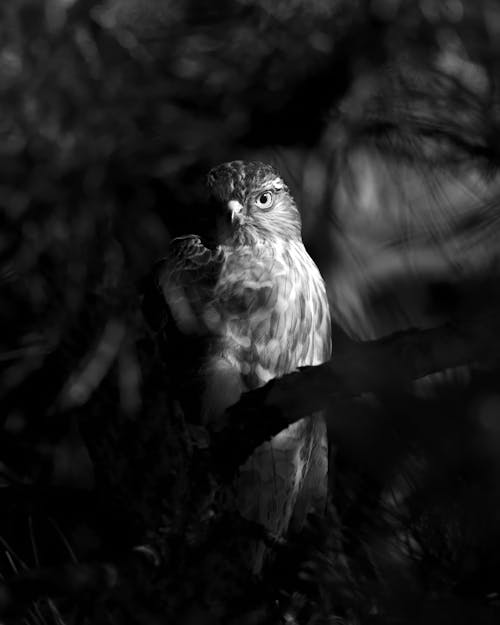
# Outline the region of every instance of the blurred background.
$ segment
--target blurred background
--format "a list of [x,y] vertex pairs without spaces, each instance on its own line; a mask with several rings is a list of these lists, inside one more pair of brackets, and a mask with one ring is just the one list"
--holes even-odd
[[[211,3],[199,0],[11,0],[0,7],[0,286],[0,390],[1,394],[0,479],[0,572],[3,579],[69,563],[115,559],[138,543],[155,543],[173,559],[168,536],[179,536],[186,528],[186,506],[197,483],[190,471],[191,451],[181,418],[174,411],[164,368],[140,311],[141,283],[174,235],[203,231],[209,219],[203,189],[207,170],[221,161],[252,158],[274,163],[291,188],[303,217],[303,238],[327,283],[334,325],[334,355],[355,340],[373,339],[412,327],[428,328],[491,312],[498,295],[500,211],[498,72],[500,61],[500,8],[494,0],[245,0]],[[306,623],[497,623],[500,611],[500,391],[498,362],[490,361],[437,374],[383,397],[366,396],[334,406],[329,417],[334,465],[330,481],[335,517],[322,532],[322,548],[307,552],[318,568]],[[166,622],[178,613],[181,582],[164,575],[160,582],[132,583],[128,591],[108,598],[15,600],[2,589],[0,606],[14,622]]]

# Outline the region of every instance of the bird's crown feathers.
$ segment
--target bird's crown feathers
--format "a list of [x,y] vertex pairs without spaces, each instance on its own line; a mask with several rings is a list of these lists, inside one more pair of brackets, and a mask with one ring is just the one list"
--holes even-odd
[[294,201],[287,186],[278,173],[271,165],[253,161],[231,161],[217,166],[210,171],[207,178],[208,189],[212,199],[220,206],[241,207],[241,217],[231,226],[235,237],[266,239],[270,237],[287,238],[300,237],[300,217]]
[[268,184],[275,183],[283,189],[288,190],[285,184],[280,177],[279,173],[269,164],[253,161],[230,161],[232,162],[223,163],[213,168],[208,175],[208,186],[211,193],[223,201],[233,198],[240,200],[244,200],[248,193],[254,190],[265,187]]

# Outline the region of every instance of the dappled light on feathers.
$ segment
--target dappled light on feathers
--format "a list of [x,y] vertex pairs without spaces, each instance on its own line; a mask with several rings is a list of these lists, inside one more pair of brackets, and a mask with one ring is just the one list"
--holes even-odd
[[[330,321],[325,288],[318,270],[306,251],[300,237],[300,220],[296,206],[285,184],[273,168],[262,163],[237,161],[216,166],[208,175],[208,189],[224,210],[224,203],[238,201],[244,207],[241,222],[227,224],[226,235],[212,252],[207,249],[199,238],[193,235],[173,241],[170,254],[161,266],[156,278],[167,305],[171,322],[164,333],[167,344],[174,336],[178,350],[170,355],[179,367],[185,341],[199,341],[198,359],[185,364],[194,372],[193,384],[186,382],[184,371],[177,374],[183,381],[175,391],[181,400],[198,392],[200,399],[195,414],[189,413],[192,403],[184,400],[187,419],[200,420],[216,428],[223,422],[225,409],[236,402],[244,391],[259,387],[270,380],[303,366],[319,364],[331,357]],[[240,470],[236,483],[239,510],[244,517],[260,524],[277,537],[283,535],[294,516],[300,526],[308,512],[325,506],[326,482],[326,431],[321,415],[309,420],[301,420],[258,449]],[[262,210],[256,201],[263,193],[276,194],[276,201],[269,211]],[[263,564],[263,549],[261,545],[253,548],[252,567],[259,572]]]

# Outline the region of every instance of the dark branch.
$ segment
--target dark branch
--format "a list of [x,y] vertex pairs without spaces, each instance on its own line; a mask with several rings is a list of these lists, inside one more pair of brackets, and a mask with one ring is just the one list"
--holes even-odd
[[243,395],[240,401],[227,411],[228,425],[213,435],[213,451],[216,464],[225,478],[230,478],[256,447],[299,419],[330,406],[337,401],[366,393],[384,393],[398,391],[409,387],[413,381],[428,375],[458,366],[489,361],[498,354],[500,330],[500,314],[495,311],[474,319],[424,330],[413,329],[388,336],[378,340],[352,343],[340,352],[334,352],[333,359],[319,366],[302,368],[298,371],[272,381],[263,387]]

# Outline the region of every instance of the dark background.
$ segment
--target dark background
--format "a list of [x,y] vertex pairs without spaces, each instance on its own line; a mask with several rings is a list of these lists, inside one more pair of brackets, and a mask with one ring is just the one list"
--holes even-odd
[[[412,327],[427,328],[489,310],[497,300],[499,212],[498,83],[500,12],[494,1],[384,0],[238,0],[234,2],[116,0],[106,5],[91,1],[11,0],[0,7],[0,282],[1,490],[0,539],[1,607],[13,622],[178,622],[187,602],[202,595],[203,580],[214,576],[209,564],[195,566],[179,545],[193,528],[191,503],[207,486],[193,470],[192,449],[181,418],[172,409],[166,372],[140,312],[140,288],[154,261],[164,255],[171,236],[203,229],[209,219],[204,197],[204,175],[218,162],[246,157],[275,163],[291,188],[303,215],[303,239],[327,281],[334,324],[334,354],[355,339],[373,339]],[[497,623],[500,609],[500,392],[497,362],[489,360],[443,373],[380,397],[366,396],[335,406],[328,415],[335,467],[331,478],[333,513],[296,544],[300,562],[314,571],[305,590],[284,571],[274,570],[275,596],[268,598],[257,587],[255,605],[302,592],[307,609],[299,622],[330,623],[335,616],[349,623]],[[98,568],[88,571],[88,583],[76,583],[62,565],[113,561],[127,580],[110,594]],[[139,544],[154,545],[164,560],[158,571],[137,574],[124,555]],[[33,585],[10,586],[10,579],[32,575]],[[211,622],[202,609],[184,622]],[[37,577],[38,570],[51,570],[51,579]]]

